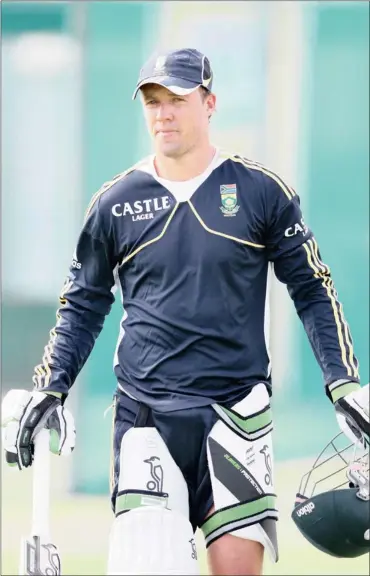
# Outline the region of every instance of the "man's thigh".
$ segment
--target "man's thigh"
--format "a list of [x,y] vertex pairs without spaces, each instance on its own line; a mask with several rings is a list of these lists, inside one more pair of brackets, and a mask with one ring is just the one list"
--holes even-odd
[[182,472],[187,484],[189,495],[189,513],[194,532],[203,522],[213,503],[212,489],[207,457],[207,440],[209,433],[218,418],[217,414],[212,407],[211,405],[175,411],[168,413],[160,413],[153,411],[153,419],[157,428],[177,465]]
[[152,410],[134,399],[124,394],[118,394],[116,398],[114,425],[113,452],[113,463],[111,479],[111,493],[113,510],[117,513],[117,509],[121,506],[121,502],[127,500],[127,491],[131,492],[133,490],[139,493],[162,497],[169,507],[181,511],[185,516],[189,515],[188,489],[182,471],[177,464],[169,449],[167,440],[161,429],[154,420]]
[[146,406],[124,395],[118,395],[115,412],[114,427],[114,470],[112,486],[112,502],[115,517],[109,539],[108,574],[198,574],[197,557],[193,529],[189,521],[189,498],[187,484],[181,470],[173,459],[165,442],[154,423],[151,410]]
[[126,432],[133,427],[137,418],[140,405],[138,402],[126,395],[120,394],[116,394],[114,398],[114,410],[112,436],[112,448],[110,474],[110,480],[111,502],[113,511],[115,510],[115,506],[118,489],[120,470],[120,456],[122,440]]
[[[129,397],[122,397],[116,410],[114,448],[115,456],[112,489],[112,501],[114,506],[117,493],[135,480],[129,477],[127,470],[133,470],[132,462],[126,464],[126,474],[120,474],[120,459],[123,436],[136,425],[154,427],[158,431],[171,458],[155,453],[155,442],[145,457],[135,453],[135,461],[142,471],[140,489],[161,493],[166,491],[179,471],[179,482],[175,482],[180,488],[182,505],[173,490],[169,490],[171,497],[170,507],[180,510],[188,503],[188,511],[183,510],[184,515],[188,515],[194,530],[198,527],[202,528],[209,553],[212,573],[237,574],[240,561],[246,574],[247,570],[244,558],[248,560],[249,568],[257,566],[265,547],[275,561],[277,557],[276,524],[277,515],[273,482],[271,431],[272,427],[268,396],[265,386],[257,387],[243,400],[228,410],[217,405],[162,414],[149,410],[144,420],[140,422],[140,404]],[[239,562],[233,561],[233,557],[239,557]]]
[[[209,553],[210,563],[217,566],[217,573],[232,574],[239,574],[238,567],[243,557],[246,564],[244,574],[253,573],[261,558],[261,550],[267,549],[272,561],[276,561],[278,556],[276,529],[277,514],[273,475],[272,421],[268,394],[265,386],[261,384],[255,387],[247,397],[228,410],[219,406],[213,406],[219,417],[207,438],[207,456],[209,466],[214,506],[211,512],[201,526]],[[239,556],[239,561],[232,562],[233,553]],[[244,545],[242,540],[250,543]],[[252,551],[254,559],[251,563]]]

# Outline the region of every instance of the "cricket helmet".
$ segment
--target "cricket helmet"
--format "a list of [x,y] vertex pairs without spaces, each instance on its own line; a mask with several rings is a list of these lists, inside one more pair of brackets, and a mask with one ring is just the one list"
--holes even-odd
[[330,555],[340,558],[354,558],[370,552],[370,510],[369,487],[369,450],[360,443],[350,443],[344,433],[340,433],[327,444],[316,460],[310,471],[303,476],[296,498],[295,506],[291,516],[296,525],[302,534],[313,546]]

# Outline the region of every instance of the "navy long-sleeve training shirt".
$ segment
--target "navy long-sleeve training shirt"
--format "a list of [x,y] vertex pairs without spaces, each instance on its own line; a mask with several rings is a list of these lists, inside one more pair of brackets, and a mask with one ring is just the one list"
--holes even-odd
[[166,182],[156,175],[151,156],[103,186],[91,200],[60,301],[56,324],[40,365],[36,367],[33,379],[35,387],[67,394],[89,355],[114,300],[114,290],[117,286],[121,293],[124,312],[114,360],[114,369],[120,387],[136,398],[161,411],[240,400],[255,383],[264,382],[271,388],[271,370],[265,333],[268,320],[266,302],[268,269],[272,262],[276,277],[286,285],[304,326],[327,385],[348,380],[359,382],[358,363],[353,351],[351,336],[327,265],[322,262],[317,242],[303,221],[298,194],[273,172],[261,165],[241,157],[217,151],[214,160],[204,174],[188,182]]

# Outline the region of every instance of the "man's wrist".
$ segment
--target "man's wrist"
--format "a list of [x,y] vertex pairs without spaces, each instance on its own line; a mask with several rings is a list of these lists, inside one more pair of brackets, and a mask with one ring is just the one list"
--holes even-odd
[[46,390],[45,389],[44,393],[55,396],[56,397],[60,399],[61,399],[63,395],[62,394],[61,392]]
[[357,390],[361,387],[359,383],[348,379],[341,379],[335,381],[328,385],[326,387],[327,394],[332,403],[334,404],[340,399],[353,392]]
[[33,392],[40,392],[45,394],[49,396],[52,396],[59,400],[60,400],[61,405],[65,405],[64,404],[68,396],[68,394],[55,390],[46,389],[40,388],[35,388],[34,387]]

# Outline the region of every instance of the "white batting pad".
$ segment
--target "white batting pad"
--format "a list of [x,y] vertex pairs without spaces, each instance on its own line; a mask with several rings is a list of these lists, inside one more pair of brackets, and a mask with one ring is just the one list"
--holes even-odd
[[110,536],[110,545],[107,574],[111,576],[126,575],[143,575],[147,576],[162,575],[198,575],[199,571],[194,537],[191,524],[182,514],[161,508],[143,507],[122,514],[115,519]]
[[120,471],[118,485],[118,493],[125,490],[135,490],[159,492],[164,492],[168,494],[168,509],[179,511],[184,517],[189,518],[189,502],[187,485],[181,471],[174,461],[167,447],[155,427],[132,428],[124,434],[121,445],[120,462]]
[[[274,480],[272,434],[271,430],[261,437],[249,440],[239,435],[222,420],[218,420],[212,429],[209,435],[207,443],[207,453],[213,492],[215,511],[237,505],[246,501],[256,500],[261,502],[265,495],[275,494]],[[256,511],[251,519],[251,525],[245,525],[248,521],[245,514],[243,518],[231,520],[227,533],[243,538],[260,542],[268,551],[273,562],[277,560],[277,552],[275,543],[271,541],[263,527],[267,525],[269,516],[263,509],[259,510],[256,504]],[[265,386],[261,384],[255,387],[249,395],[231,409],[242,417],[258,415],[269,406],[269,398]],[[208,536],[209,542],[218,534],[222,534],[222,528]],[[277,518],[277,511],[271,513],[271,518]],[[232,530],[233,525],[238,529]]]

